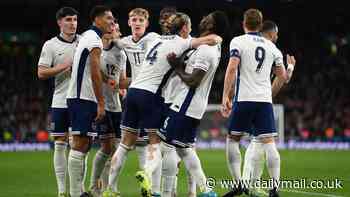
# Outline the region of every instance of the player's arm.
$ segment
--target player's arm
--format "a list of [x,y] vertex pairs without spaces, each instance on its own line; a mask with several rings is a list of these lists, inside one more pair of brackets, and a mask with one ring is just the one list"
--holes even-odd
[[71,59],[67,59],[61,64],[54,65],[53,67],[52,67],[54,55],[48,43],[45,43],[42,50],[39,60],[37,74],[39,79],[44,80],[55,76],[60,73],[65,71],[69,71],[72,65],[72,61]]
[[126,67],[127,57],[125,52],[123,51],[121,51],[121,62],[120,60],[121,64],[121,70],[119,80],[119,89],[127,89],[129,86],[131,82],[131,79],[127,77],[126,71]]
[[[273,70],[276,75],[276,77],[272,84],[272,96],[275,97],[279,92],[284,85],[284,84],[289,82],[292,76],[294,68],[296,62],[294,56],[291,56],[287,54],[287,61],[288,67],[286,72],[283,64],[279,64],[278,66],[274,67],[274,70]],[[278,73],[280,74],[277,74]]]
[[213,34],[209,34],[211,35],[203,36],[205,37],[193,38],[191,40],[191,48],[199,48],[197,47],[204,44],[211,45],[215,45],[222,42],[222,38],[220,36]]
[[191,88],[195,88],[199,86],[202,80],[206,73],[207,72],[202,69],[196,68],[194,68],[191,74],[185,72],[185,67],[186,67],[184,63],[184,58],[183,58],[185,53],[181,56],[178,58],[177,58],[175,53],[171,53],[167,55],[167,59],[169,63],[174,69],[184,83]]
[[127,77],[125,69],[124,71],[120,73],[119,84],[119,88],[122,89],[127,89],[129,86],[131,82],[131,79]]
[[98,104],[98,111],[96,119],[97,121],[102,119],[104,115],[104,104],[105,106],[104,98],[102,92],[102,79],[100,67],[100,63],[101,49],[97,47],[94,47],[90,52],[90,58],[91,74],[92,84],[94,91]]
[[232,108],[232,99],[234,95],[234,90],[236,79],[236,74],[238,66],[240,62],[240,58],[235,56],[232,56],[230,57],[225,76],[224,86],[222,102],[222,107],[221,112],[224,117],[228,117],[231,112]]

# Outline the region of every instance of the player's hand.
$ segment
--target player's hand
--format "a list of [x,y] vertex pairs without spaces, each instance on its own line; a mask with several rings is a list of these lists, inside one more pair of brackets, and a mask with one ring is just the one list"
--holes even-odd
[[125,89],[119,89],[119,95],[123,97],[121,98],[125,98],[126,94],[127,94],[127,90]]
[[176,54],[172,52],[173,53],[169,53],[167,56],[167,60],[171,67],[176,68],[177,68],[181,65],[182,65],[181,59],[176,57]]
[[288,64],[295,65],[296,63],[296,61],[294,56],[292,55],[287,54],[287,64],[290,65]]
[[219,36],[215,34],[210,34],[212,35],[208,35],[208,38],[210,42],[209,41],[208,45],[216,45],[220,43],[222,43],[223,39]]
[[116,90],[117,88],[116,80],[112,79],[108,79],[107,83],[112,90]]
[[227,96],[226,98],[223,98],[221,109],[221,113],[223,117],[228,118],[232,110],[232,103],[231,98],[230,100]]
[[104,103],[99,103],[97,107],[97,114],[95,120],[97,122],[98,122],[102,121],[105,115],[105,108]]
[[62,72],[70,72],[72,67],[73,61],[71,58],[67,58],[67,60],[66,58],[62,64],[58,64],[57,67],[59,67]]

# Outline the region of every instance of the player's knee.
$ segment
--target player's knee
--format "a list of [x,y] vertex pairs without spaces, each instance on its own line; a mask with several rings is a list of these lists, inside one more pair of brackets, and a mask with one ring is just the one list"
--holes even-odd
[[260,142],[264,143],[262,144],[275,143],[274,137],[262,137],[264,138],[259,138]]
[[242,137],[242,135],[238,135],[228,134],[227,137],[228,139],[236,141],[236,142],[240,142],[240,141]]
[[91,141],[89,137],[85,136],[81,136],[75,135],[77,136],[73,136],[73,138],[71,146],[72,149],[78,151],[85,153],[87,153],[89,150],[91,146]]
[[112,140],[113,139],[106,139],[102,141],[101,142],[101,151],[106,154],[109,155],[113,153],[114,151],[114,146]]
[[68,136],[64,135],[66,136],[56,136],[54,137],[54,141],[64,142],[68,142]]
[[149,140],[149,144],[155,144],[160,143],[161,140],[160,139],[158,135],[156,134],[158,133],[153,132],[149,132],[148,134]]
[[127,146],[130,146],[131,147],[135,145],[138,135],[137,133],[127,131],[123,131],[122,136],[121,143]]

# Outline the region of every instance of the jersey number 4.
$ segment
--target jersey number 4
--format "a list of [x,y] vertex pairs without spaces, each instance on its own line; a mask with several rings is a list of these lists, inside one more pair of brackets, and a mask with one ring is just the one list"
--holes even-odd
[[155,62],[157,58],[157,49],[162,43],[163,42],[158,42],[149,52],[146,57],[146,60],[150,62],[150,63],[152,66],[154,62]]
[[265,49],[261,47],[257,47],[255,51],[255,58],[258,63],[256,70],[257,73],[260,73],[262,69],[263,63],[265,59]]

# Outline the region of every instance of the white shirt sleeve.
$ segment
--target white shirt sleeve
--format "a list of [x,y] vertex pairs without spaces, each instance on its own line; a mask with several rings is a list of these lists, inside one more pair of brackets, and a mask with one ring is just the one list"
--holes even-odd
[[126,70],[126,64],[127,58],[126,54],[124,50],[121,50],[120,55],[121,55],[120,64],[121,62],[120,68],[121,66],[121,72],[127,71]]
[[51,67],[53,63],[54,55],[50,45],[48,41],[44,43],[39,60],[38,65],[39,66]]
[[242,54],[242,49],[240,45],[240,43],[237,38],[233,38],[230,43],[230,58],[233,57],[235,57],[240,58]]
[[193,68],[201,69],[202,70],[206,72],[207,72],[212,64],[213,57],[214,58],[215,58],[213,53],[210,52],[212,51],[211,48],[207,45],[202,45],[196,50],[198,50],[196,55],[195,63],[193,64]]
[[103,47],[103,46],[101,38],[95,33],[93,34],[91,34],[90,37],[89,42],[87,48],[89,51],[90,53],[92,49],[95,48],[100,48],[102,51]]
[[276,66],[282,66],[283,64],[283,56],[280,50],[276,47],[275,46],[274,58],[274,62]]

